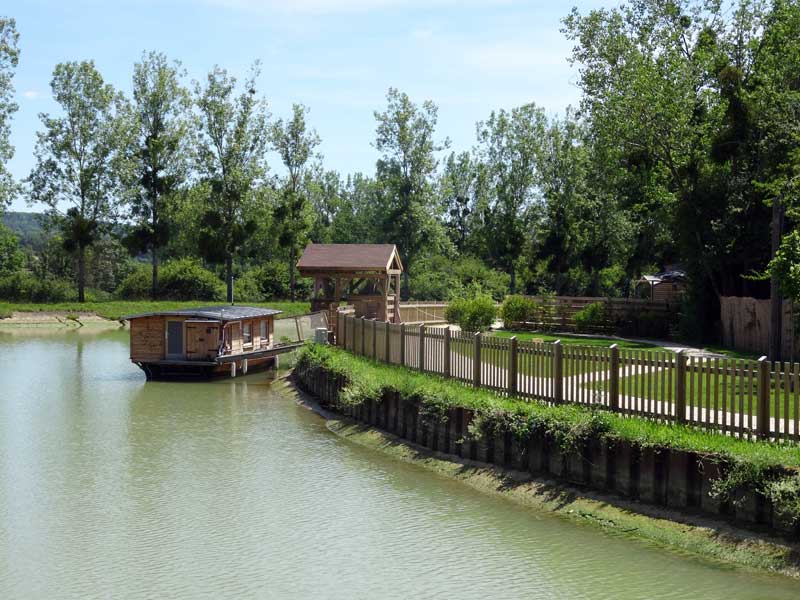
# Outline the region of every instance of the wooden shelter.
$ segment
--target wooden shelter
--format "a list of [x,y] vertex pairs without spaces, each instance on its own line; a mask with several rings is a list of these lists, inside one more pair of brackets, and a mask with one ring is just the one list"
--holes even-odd
[[312,311],[323,310],[329,311],[329,322],[333,324],[337,322],[335,313],[341,301],[346,300],[354,306],[355,316],[400,323],[399,304],[400,279],[403,269],[396,246],[391,244],[311,244],[307,246],[297,265],[301,276],[315,278],[312,299]]
[[273,365],[277,353],[283,350],[274,348],[274,316],[282,312],[278,310],[241,306],[218,306],[146,313],[127,316],[120,320],[130,322],[130,359],[145,372],[148,379],[157,379],[190,376],[235,375],[238,370],[244,372]]
[[670,269],[663,272],[652,275],[643,275],[636,283],[636,296],[654,301],[675,302],[679,301],[681,296],[686,292],[687,286],[687,278],[684,271],[677,269]]

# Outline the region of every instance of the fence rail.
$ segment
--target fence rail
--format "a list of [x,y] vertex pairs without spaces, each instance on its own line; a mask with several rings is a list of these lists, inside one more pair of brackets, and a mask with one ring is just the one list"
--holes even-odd
[[445,327],[391,323],[358,318],[339,312],[337,345],[358,354],[377,360],[447,377],[504,394],[553,403],[570,403],[601,406],[624,415],[637,416],[663,422],[678,422],[747,439],[769,439],[777,441],[800,441],[800,364],[697,356],[658,350],[619,349],[616,344],[609,347],[583,346],[528,341],[455,331]]

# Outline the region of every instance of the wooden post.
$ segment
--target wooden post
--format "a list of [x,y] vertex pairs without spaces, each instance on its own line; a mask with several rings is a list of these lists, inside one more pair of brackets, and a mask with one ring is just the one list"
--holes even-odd
[[564,401],[563,390],[563,364],[562,355],[563,347],[560,340],[556,340],[553,345],[553,364],[554,400],[556,403],[560,403]]
[[371,321],[372,339],[372,358],[377,360],[377,352],[376,329],[376,319],[373,318]]
[[347,321],[346,317],[343,313],[339,312],[339,327],[337,327],[337,344],[341,347],[346,348],[346,325]]
[[482,370],[481,359],[481,347],[482,337],[480,332],[474,333],[474,345],[473,368],[473,384],[477,389],[481,384],[481,374]]
[[759,372],[758,391],[757,435],[762,439],[768,439],[770,435],[770,384],[771,366],[769,361],[766,356],[761,356],[758,361]]
[[365,339],[365,320],[366,322],[365,316],[362,316],[360,320],[360,353],[362,356],[366,356]]
[[419,328],[419,337],[418,366],[419,370],[424,372],[425,368],[425,326],[423,323]]
[[619,411],[619,391],[620,375],[619,371],[620,363],[620,357],[618,344],[611,344],[610,351],[609,380],[609,408],[614,411]]
[[686,423],[686,385],[687,363],[687,357],[682,349],[676,352],[676,399],[675,403],[676,419],[677,423]]
[[390,352],[391,348],[390,343],[390,322],[388,317],[384,324],[385,340],[385,351],[384,357],[386,363],[391,363],[391,357]]
[[508,390],[509,396],[513,397],[517,395],[518,387],[518,343],[516,335],[510,338],[509,352],[508,375]]
[[297,335],[297,340],[298,342],[302,341],[302,337],[301,330],[298,317],[294,317],[296,327]]
[[400,365],[405,366],[405,324],[401,322],[400,327]]
[[449,378],[451,375],[451,364],[450,358],[451,336],[451,332],[449,326],[444,329],[443,347],[444,346],[443,350],[444,354],[443,359],[443,376]]

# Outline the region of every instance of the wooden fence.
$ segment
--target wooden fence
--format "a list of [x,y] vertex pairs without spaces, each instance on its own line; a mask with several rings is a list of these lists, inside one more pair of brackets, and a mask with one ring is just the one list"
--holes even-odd
[[[536,302],[540,307],[534,316],[534,322],[530,323],[533,327],[569,331],[576,329],[575,314],[592,304],[600,302],[603,306],[604,324],[594,327],[600,331],[615,329],[625,326],[649,325],[641,320],[661,322],[666,325],[662,328],[665,334],[675,323],[679,307],[679,300],[665,301],[633,298],[589,297],[555,296],[525,296]],[[640,333],[647,335],[646,331]]]
[[[770,311],[771,301],[767,299],[761,300],[750,297],[720,297],[720,317],[723,343],[727,347],[742,351],[765,354],[769,353]],[[794,360],[800,348],[797,331],[797,322],[793,302],[785,300],[782,307],[781,353],[783,358]]]
[[401,302],[399,308],[400,318],[400,322],[405,323],[446,323],[444,312],[449,304],[445,302]]
[[800,364],[706,357],[677,352],[621,349],[615,344],[609,347],[567,345],[528,341],[455,331],[445,327],[418,326],[366,320],[339,313],[337,345],[358,354],[377,360],[443,376],[512,396],[554,403],[572,403],[601,406],[624,415],[633,415],[663,422],[679,422],[747,439],[800,440]]

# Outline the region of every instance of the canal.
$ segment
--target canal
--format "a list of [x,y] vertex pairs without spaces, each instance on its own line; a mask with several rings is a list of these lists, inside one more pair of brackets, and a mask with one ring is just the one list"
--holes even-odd
[[725,568],[535,512],[348,443],[328,432],[322,420],[272,387],[264,374],[208,383],[145,383],[142,372],[128,361],[127,331],[80,331],[0,329],[0,598],[487,598],[800,598],[800,582]]

